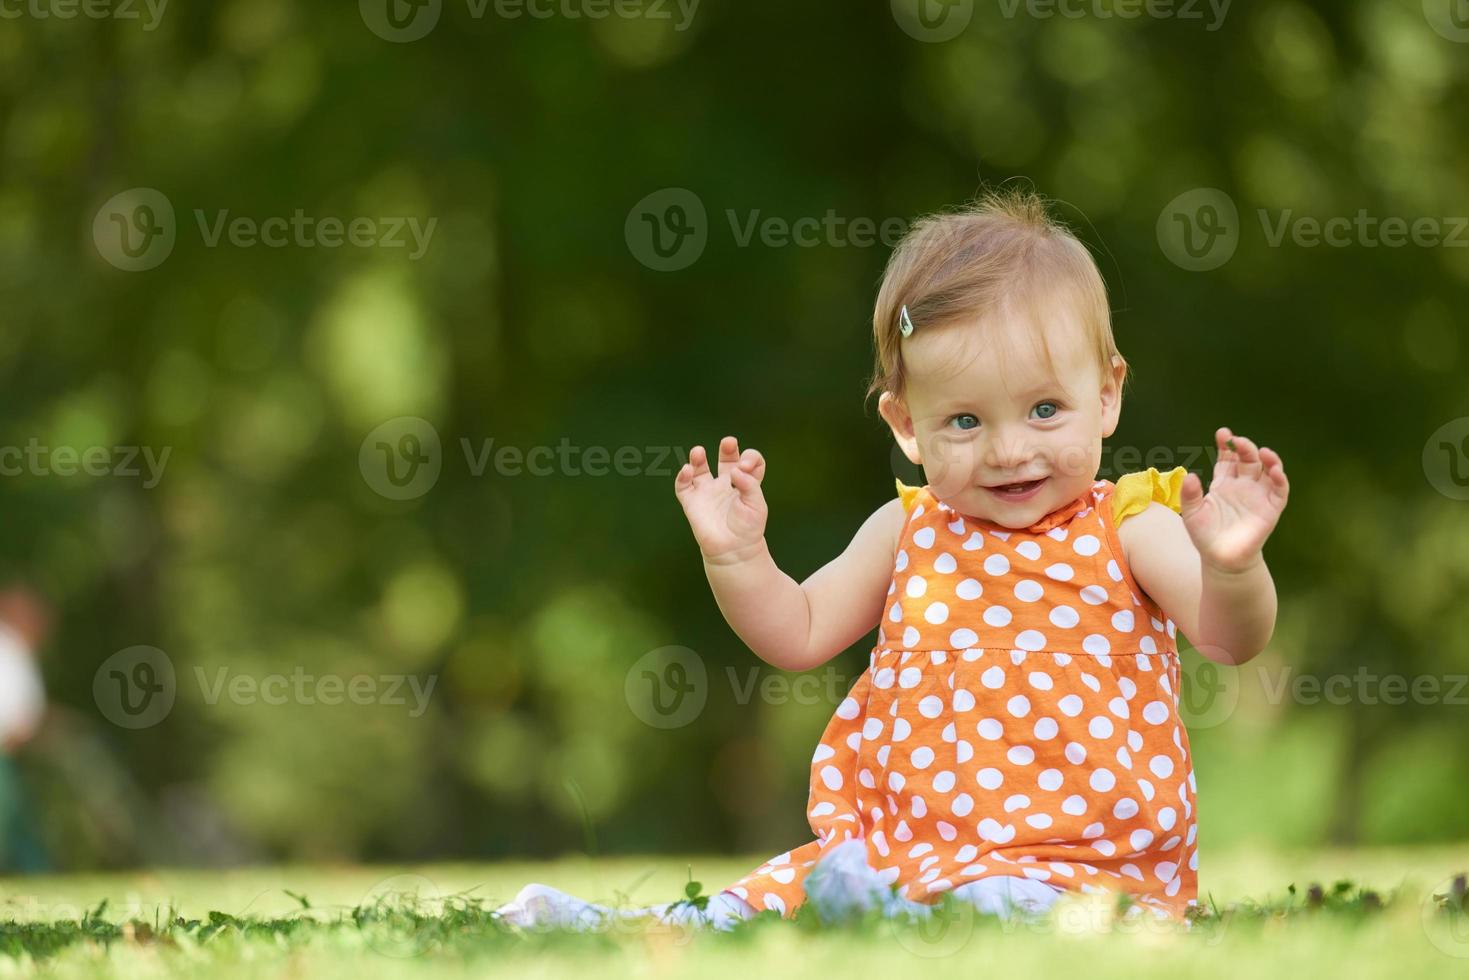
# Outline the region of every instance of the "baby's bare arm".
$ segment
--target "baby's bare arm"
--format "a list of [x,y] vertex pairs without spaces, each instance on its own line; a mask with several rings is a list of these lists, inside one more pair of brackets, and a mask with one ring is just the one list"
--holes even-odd
[[896,542],[906,516],[899,499],[893,498],[867,518],[844,551],[799,584],[777,567],[763,538],[742,549],[704,558],[704,568],[719,608],[737,635],[763,660],[783,670],[804,671],[821,665],[862,637],[879,623],[891,580]]

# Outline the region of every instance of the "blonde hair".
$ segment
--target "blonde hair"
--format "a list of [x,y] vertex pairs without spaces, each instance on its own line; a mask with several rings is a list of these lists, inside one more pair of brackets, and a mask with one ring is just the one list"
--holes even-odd
[[[894,250],[885,269],[874,312],[875,370],[866,394],[890,392],[902,397],[907,381],[901,350],[901,311],[906,307],[915,336],[1019,307],[1037,311],[1065,291],[1075,302],[1086,330],[1086,341],[1095,353],[1104,381],[1110,373],[1112,356],[1120,356],[1114,341],[1105,284],[1090,252],[1064,224],[1050,215],[1047,201],[1031,190],[1016,187],[988,191],[957,210],[929,215],[916,222]],[[1030,340],[1054,375],[1054,360],[1044,341]]]

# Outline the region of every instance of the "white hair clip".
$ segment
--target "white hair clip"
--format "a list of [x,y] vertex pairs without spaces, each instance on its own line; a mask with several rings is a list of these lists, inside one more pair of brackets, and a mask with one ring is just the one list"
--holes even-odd
[[908,311],[906,305],[902,305],[900,312],[900,333],[905,337],[911,336],[914,330],[914,326]]

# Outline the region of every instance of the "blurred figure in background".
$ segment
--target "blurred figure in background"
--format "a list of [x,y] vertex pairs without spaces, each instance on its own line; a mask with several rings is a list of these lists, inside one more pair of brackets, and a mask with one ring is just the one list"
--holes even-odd
[[45,713],[45,693],[37,656],[51,625],[51,615],[44,600],[25,587],[10,587],[0,592],[0,873],[49,871],[49,862],[32,813],[23,779],[14,758],[37,733]]

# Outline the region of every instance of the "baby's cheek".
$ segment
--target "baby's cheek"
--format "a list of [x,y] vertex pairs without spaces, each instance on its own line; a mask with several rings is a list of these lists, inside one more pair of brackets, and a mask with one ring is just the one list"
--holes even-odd
[[933,492],[940,497],[956,495],[976,483],[976,459],[972,446],[938,438],[929,445],[933,451],[924,453],[924,475]]

